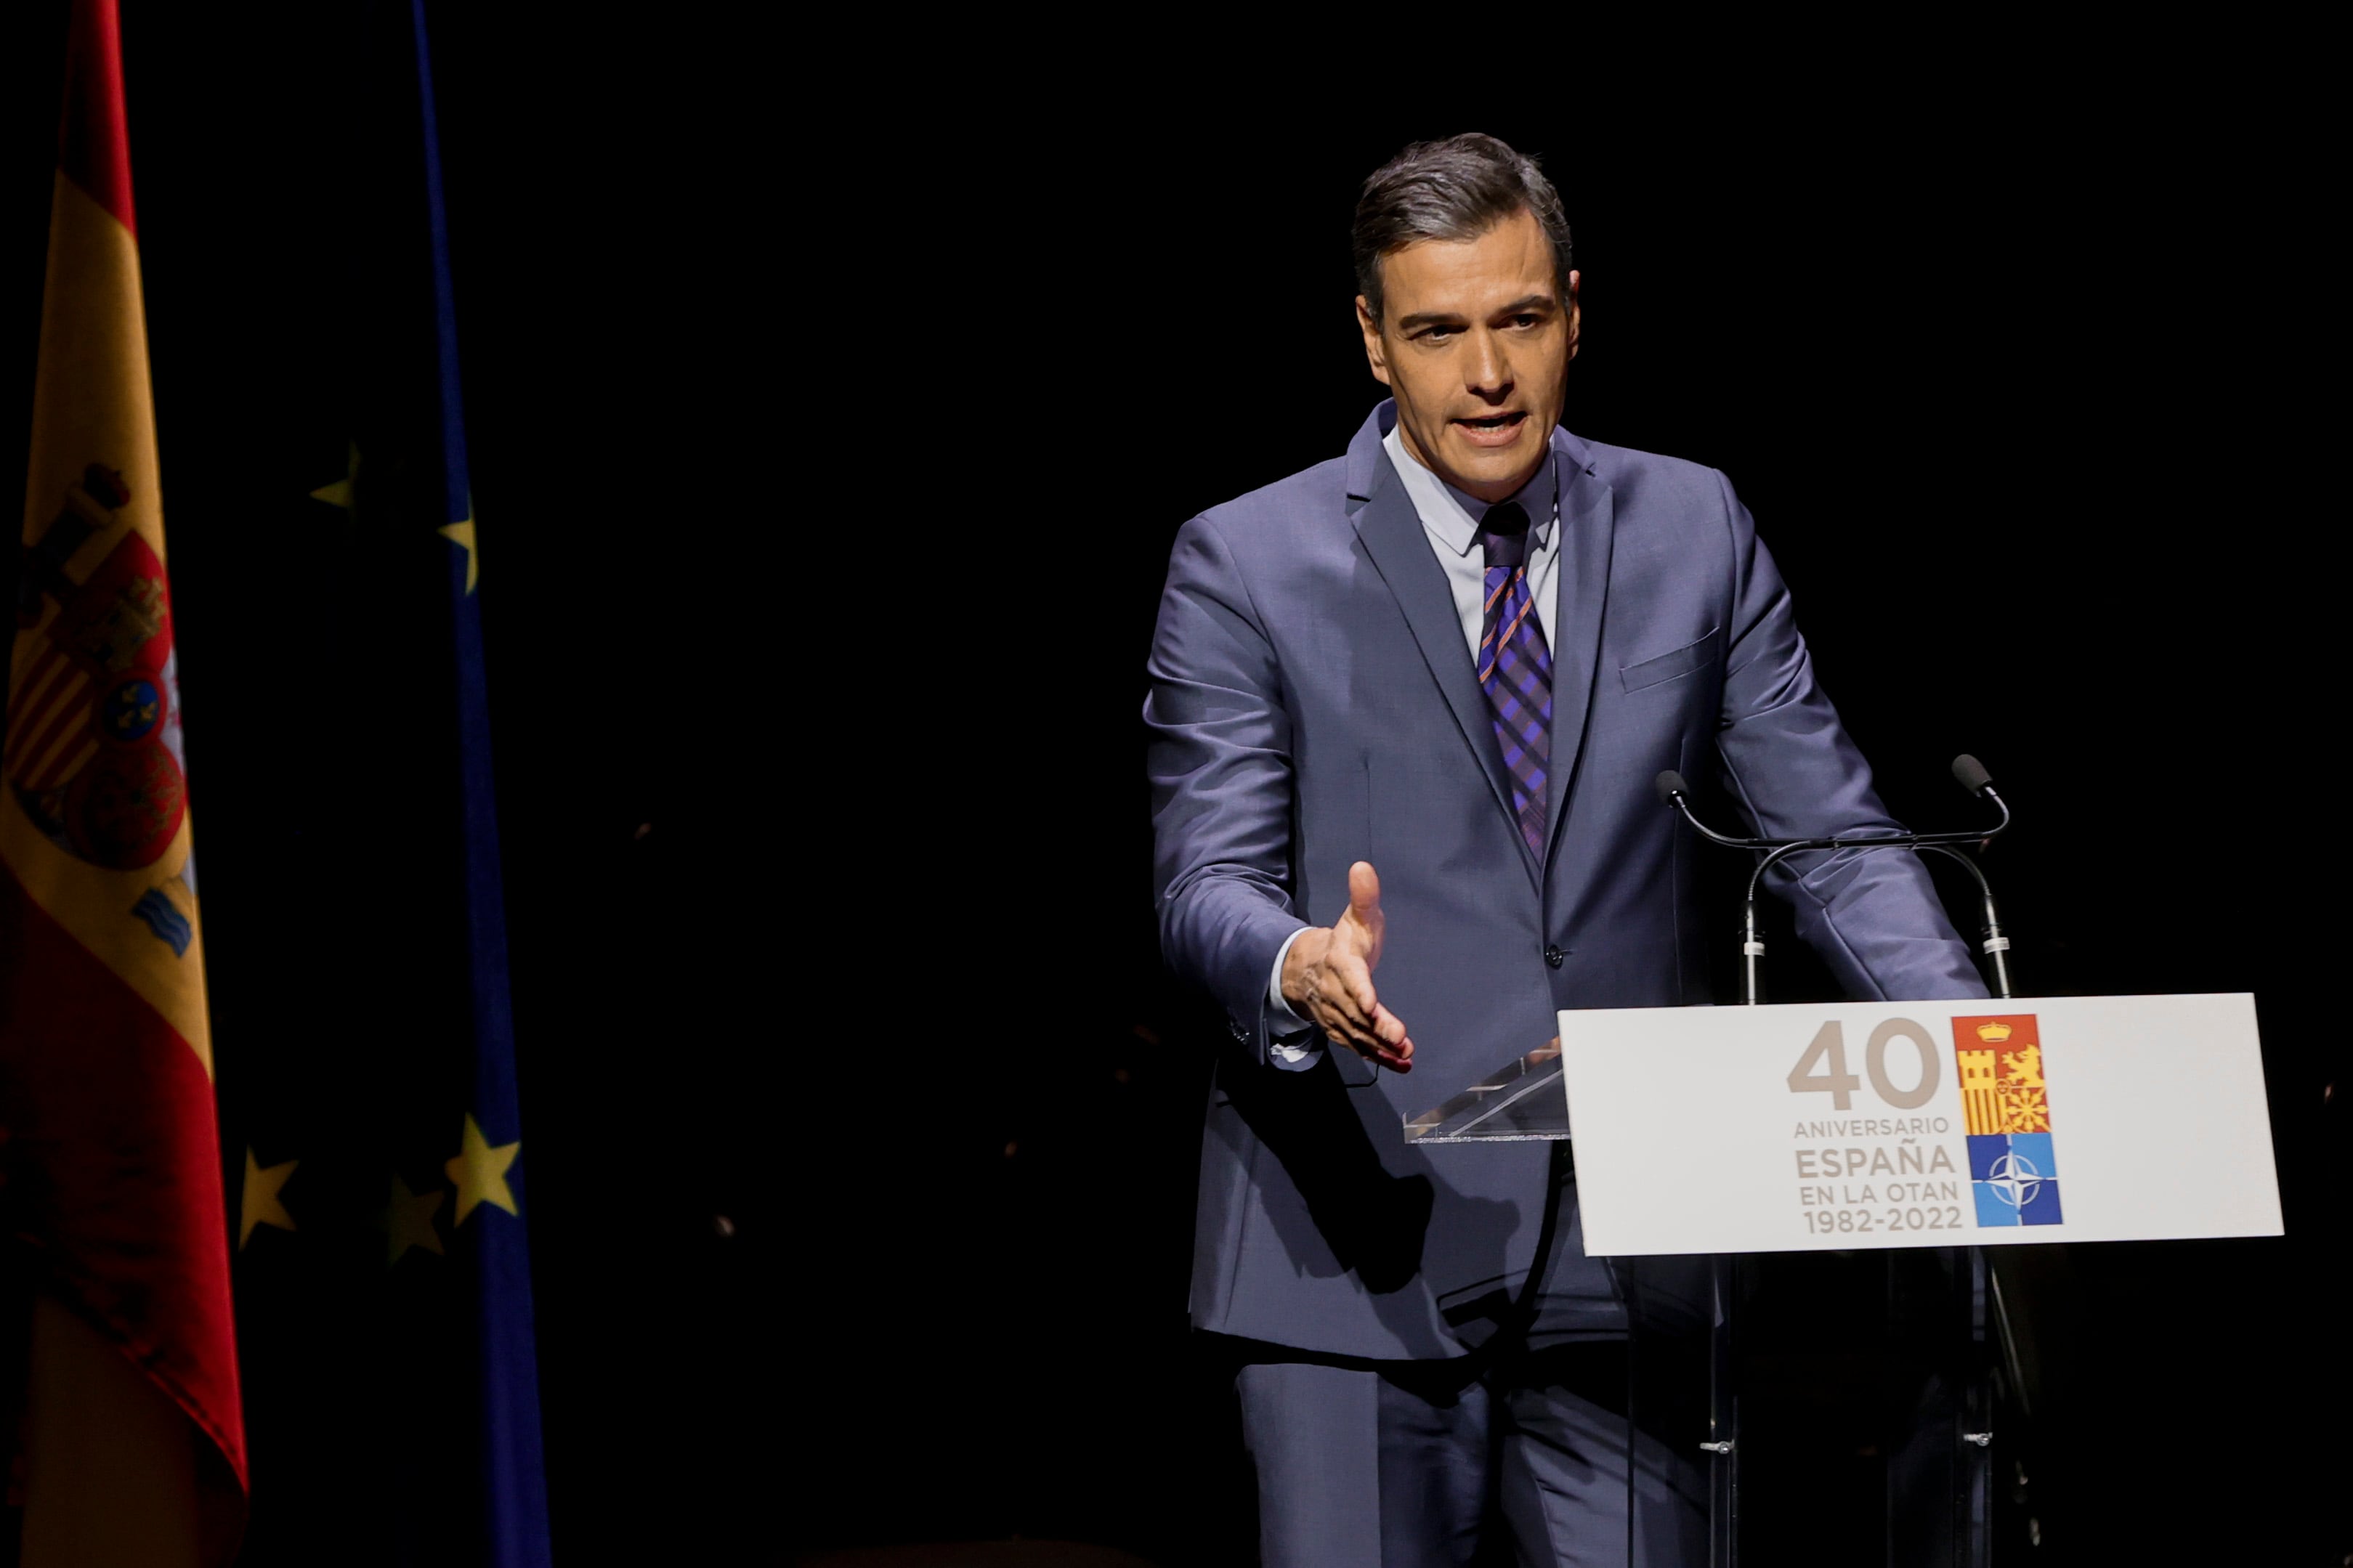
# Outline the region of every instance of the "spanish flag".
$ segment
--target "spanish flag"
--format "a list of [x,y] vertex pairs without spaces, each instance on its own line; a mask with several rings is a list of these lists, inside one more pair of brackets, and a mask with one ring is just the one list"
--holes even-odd
[[24,1564],[227,1563],[243,1525],[246,1473],[198,909],[114,0],[72,0],[58,168],[55,178],[19,579],[0,766],[0,1208],[16,1261],[36,1282],[22,1456]]

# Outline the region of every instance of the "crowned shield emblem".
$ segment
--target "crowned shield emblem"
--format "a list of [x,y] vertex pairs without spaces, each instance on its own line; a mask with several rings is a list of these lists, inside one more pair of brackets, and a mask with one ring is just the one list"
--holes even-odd
[[[53,843],[82,861],[112,869],[134,869],[153,864],[169,849],[186,811],[186,790],[180,749],[171,608],[163,563],[141,534],[115,525],[112,513],[129,500],[114,474],[95,466],[70,491],[55,522],[26,552],[18,625],[34,635],[21,647],[9,693],[7,739],[0,772],[29,818]],[[90,542],[116,532],[97,564],[78,583],[67,564]]]

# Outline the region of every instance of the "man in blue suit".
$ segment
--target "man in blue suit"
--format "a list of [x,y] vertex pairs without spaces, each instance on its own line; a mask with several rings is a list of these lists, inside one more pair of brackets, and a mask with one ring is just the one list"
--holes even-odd
[[[1631,1447],[1641,1558],[1678,1563],[1694,1548],[1696,1519],[1683,1467],[1632,1443],[1608,1371],[1628,1328],[1621,1289],[1605,1260],[1585,1258],[1567,1169],[1538,1143],[1409,1147],[1401,1123],[1552,1036],[1555,1010],[1706,1002],[1690,844],[1652,794],[1656,773],[1714,763],[1760,833],[1778,837],[1895,830],[1813,672],[1776,567],[1723,475],[1689,463],[1586,441],[1557,426],[1579,325],[1577,274],[1558,197],[1534,163],[1488,136],[1412,146],[1368,181],[1356,216],[1357,312],[1372,374],[1391,389],[1342,456],[1194,518],[1177,535],[1151,657],[1147,718],[1164,954],[1224,1009],[1234,1047],[1219,1065],[1202,1155],[1191,1319],[1234,1347],[1245,1436],[1259,1477],[1261,1552],[1269,1565],[1466,1563],[1502,1521],[1526,1563],[1622,1560]],[[1983,989],[1914,856],[1841,854],[1793,860],[1779,884],[1803,934],[1858,998],[1981,995]]]

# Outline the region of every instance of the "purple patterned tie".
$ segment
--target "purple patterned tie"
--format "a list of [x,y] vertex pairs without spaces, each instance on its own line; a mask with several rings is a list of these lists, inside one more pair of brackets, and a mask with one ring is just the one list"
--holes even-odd
[[1478,533],[1486,563],[1482,638],[1478,658],[1478,679],[1487,698],[1504,764],[1512,779],[1512,804],[1525,840],[1540,862],[1544,855],[1552,696],[1551,657],[1527,582],[1528,518],[1521,506],[1507,501],[1488,510]]

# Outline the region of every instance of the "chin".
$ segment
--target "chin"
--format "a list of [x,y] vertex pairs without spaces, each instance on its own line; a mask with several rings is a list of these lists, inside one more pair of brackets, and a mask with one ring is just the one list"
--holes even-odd
[[1457,488],[1506,486],[1504,496],[1517,489],[1530,477],[1544,450],[1542,444],[1523,439],[1507,447],[1479,449],[1464,454],[1455,467],[1465,481]]

